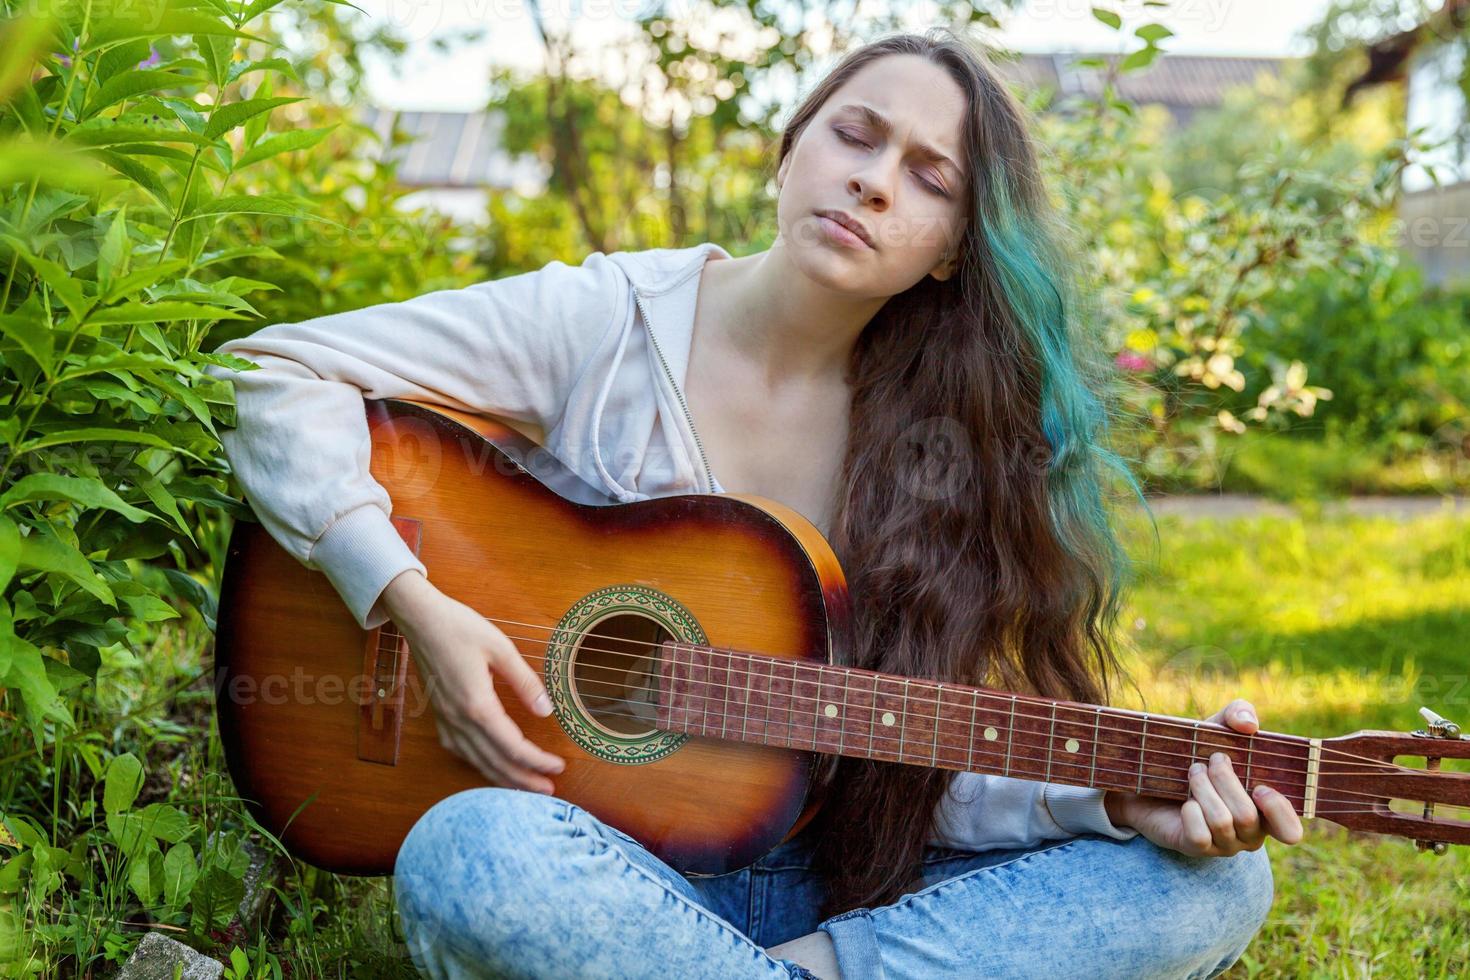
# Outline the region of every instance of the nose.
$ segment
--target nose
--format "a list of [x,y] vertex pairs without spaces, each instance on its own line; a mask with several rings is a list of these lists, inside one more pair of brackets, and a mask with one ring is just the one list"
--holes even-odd
[[885,210],[891,201],[887,178],[882,176],[878,168],[871,166],[854,174],[848,180],[848,189],[855,194],[862,203],[878,211]]

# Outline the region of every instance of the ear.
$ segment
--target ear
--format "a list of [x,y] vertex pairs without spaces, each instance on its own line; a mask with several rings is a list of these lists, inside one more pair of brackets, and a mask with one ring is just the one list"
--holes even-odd
[[792,155],[789,151],[786,156],[780,162],[776,175],[776,184],[777,182],[778,191],[784,182],[785,175],[789,167]]
[[960,259],[958,250],[945,256],[937,266],[929,273],[938,281],[947,281],[959,267]]

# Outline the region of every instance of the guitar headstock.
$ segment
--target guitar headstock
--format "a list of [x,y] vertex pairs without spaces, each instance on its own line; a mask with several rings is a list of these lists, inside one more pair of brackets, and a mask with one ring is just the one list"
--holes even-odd
[[[1412,838],[1420,849],[1445,853],[1449,844],[1470,844],[1470,772],[1443,770],[1440,763],[1445,759],[1470,759],[1470,735],[1461,734],[1459,726],[1425,708],[1420,708],[1428,726],[1411,732],[1363,731],[1321,741],[1317,770],[1316,814],[1348,828]],[[1401,763],[1403,757],[1424,761],[1422,768]]]

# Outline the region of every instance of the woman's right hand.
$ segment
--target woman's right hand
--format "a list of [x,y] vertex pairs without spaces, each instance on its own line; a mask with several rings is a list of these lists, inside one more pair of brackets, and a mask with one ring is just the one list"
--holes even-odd
[[442,745],[500,785],[551,794],[555,787],[548,777],[565,769],[564,760],[534,745],[508,716],[496,692],[491,674],[499,675],[534,713],[544,717],[552,711],[543,683],[512,642],[499,628],[472,608],[442,593],[415,569],[396,576],[383,593],[384,608],[408,641],[410,651],[426,678]]

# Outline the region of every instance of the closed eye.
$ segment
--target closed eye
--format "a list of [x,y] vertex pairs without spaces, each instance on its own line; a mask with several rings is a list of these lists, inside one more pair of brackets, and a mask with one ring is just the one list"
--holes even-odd
[[[833,129],[839,138],[847,143],[865,148],[871,148],[870,144],[853,136],[842,129]],[[920,183],[932,192],[942,197],[949,197],[944,188],[928,180],[920,178]]]

